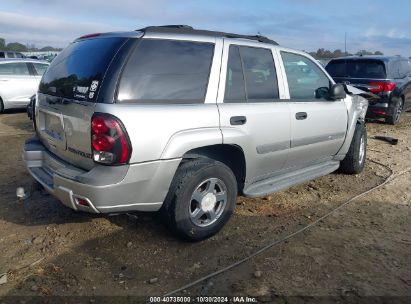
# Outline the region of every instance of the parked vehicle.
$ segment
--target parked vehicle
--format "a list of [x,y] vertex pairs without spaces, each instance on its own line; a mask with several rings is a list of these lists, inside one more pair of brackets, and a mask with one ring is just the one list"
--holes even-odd
[[29,59],[0,59],[0,114],[6,109],[17,108],[25,108],[29,104],[31,96],[36,93],[42,76],[50,63]]
[[34,117],[33,112],[34,114],[34,109],[35,105],[36,95],[32,95],[30,98],[29,104],[27,106],[27,114],[30,120],[33,120]]
[[25,58],[25,57],[22,53],[18,52],[10,51],[0,51],[0,59],[5,58]]
[[397,124],[400,120],[400,116],[403,110],[411,108],[411,60],[398,56],[352,56],[331,60],[325,68],[337,83],[346,83],[368,92],[374,93],[376,98],[369,99],[370,103],[368,110],[367,117],[372,118],[384,118],[387,123],[392,124]]
[[232,215],[238,193],[250,197],[262,196],[332,172],[340,168],[343,173],[356,174],[363,170],[366,157],[366,133],[364,119],[368,103],[366,99],[346,92],[343,85],[335,83],[322,67],[306,53],[281,47],[273,41],[261,36],[247,36],[199,30],[184,26],[147,27],[134,32],[97,34],[80,37],[61,52],[51,64],[40,84],[35,109],[37,136],[27,141],[24,147],[24,158],[28,171],[48,191],[72,209],[97,213],[161,210],[172,228],[182,237],[192,240],[202,240],[219,231]]

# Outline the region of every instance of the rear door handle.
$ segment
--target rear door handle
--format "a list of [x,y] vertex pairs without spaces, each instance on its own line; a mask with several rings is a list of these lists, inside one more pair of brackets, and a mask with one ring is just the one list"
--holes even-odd
[[245,116],[234,116],[230,118],[230,124],[233,125],[243,125],[245,124],[247,120]]
[[296,119],[299,120],[305,120],[308,116],[309,115],[305,112],[299,112],[295,114]]

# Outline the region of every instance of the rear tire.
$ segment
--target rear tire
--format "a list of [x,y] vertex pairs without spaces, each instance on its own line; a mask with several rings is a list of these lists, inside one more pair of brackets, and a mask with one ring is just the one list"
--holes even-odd
[[237,194],[237,181],[232,171],[224,163],[210,159],[205,158],[188,161],[180,165],[173,180],[163,206],[162,211],[169,225],[175,233],[184,239],[191,241],[200,241],[210,237],[218,232],[226,223],[232,215],[235,205]]
[[394,125],[398,124],[400,121],[400,119],[404,104],[404,100],[402,98],[398,104],[394,107],[392,115],[386,117],[385,121],[387,124]]
[[0,114],[4,112],[4,106],[2,98],[0,96]]
[[346,174],[358,174],[362,172],[364,168],[365,164],[366,156],[367,138],[367,134],[365,124],[357,124],[354,133],[350,147],[348,152],[345,158],[341,162],[340,167],[340,171]]

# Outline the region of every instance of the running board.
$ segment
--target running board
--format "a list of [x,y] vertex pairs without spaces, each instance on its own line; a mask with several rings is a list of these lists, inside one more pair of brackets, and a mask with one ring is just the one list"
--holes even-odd
[[263,196],[286,189],[292,186],[300,184],[305,182],[328,174],[338,169],[340,165],[340,161],[328,161],[323,163],[315,165],[281,175],[262,180],[249,185],[244,188],[243,193],[246,197],[254,197]]

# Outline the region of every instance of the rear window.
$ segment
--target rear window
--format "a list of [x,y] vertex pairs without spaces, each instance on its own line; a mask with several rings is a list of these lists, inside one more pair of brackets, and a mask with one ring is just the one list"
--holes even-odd
[[52,62],[44,75],[40,84],[39,91],[43,93],[66,98],[88,101],[95,100],[100,85],[106,71],[112,59],[121,46],[125,42],[126,38],[113,37],[115,38],[101,38],[77,41],[71,44],[60,53]]
[[382,79],[386,78],[385,66],[383,62],[379,60],[366,60],[362,59],[360,60],[334,60],[329,63],[326,67],[327,72],[333,77],[340,77],[363,78],[369,78]]
[[138,46],[134,51],[123,72],[120,83],[118,94],[118,102],[152,103],[200,103],[204,102],[213,54],[214,45],[210,43],[154,39],[142,39]]

